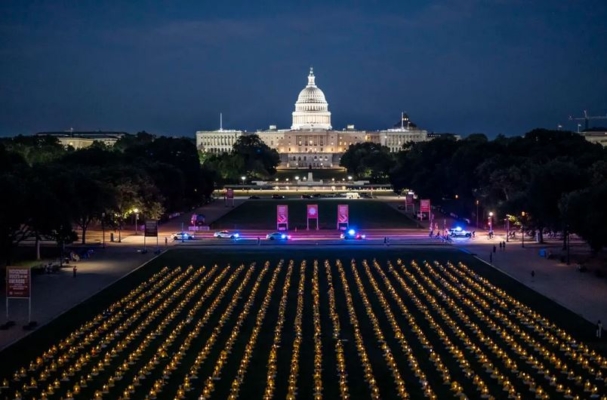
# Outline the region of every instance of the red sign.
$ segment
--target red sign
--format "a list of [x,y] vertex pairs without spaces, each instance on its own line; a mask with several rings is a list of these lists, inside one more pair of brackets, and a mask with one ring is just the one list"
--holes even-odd
[[349,217],[349,212],[348,205],[346,204],[340,204],[342,205],[338,205],[338,223],[348,223]]
[[229,188],[228,190],[227,188],[226,194],[226,198],[229,199],[233,199],[234,197],[234,193],[233,189]]
[[420,212],[425,213],[429,213],[430,211],[430,200],[428,199],[424,199],[420,200]]
[[318,205],[316,204],[308,204],[307,207],[307,214],[309,219],[318,219]]
[[31,270],[26,267],[7,267],[7,298],[30,298],[31,280]]
[[277,224],[288,224],[288,206],[286,205],[277,205]]
[[413,199],[414,201],[413,195],[414,194],[410,193],[406,195],[406,205],[413,205]]

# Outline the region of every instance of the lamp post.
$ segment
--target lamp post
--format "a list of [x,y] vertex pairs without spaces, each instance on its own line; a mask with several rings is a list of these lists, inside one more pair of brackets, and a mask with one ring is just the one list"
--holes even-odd
[[105,212],[102,212],[101,217],[102,217],[101,221],[102,225],[102,248],[105,248],[105,216],[106,216]]
[[242,184],[244,185],[245,184],[246,176],[241,176]]
[[488,222],[489,226],[489,231],[491,232],[493,231],[492,226],[493,228],[493,212],[489,212],[489,218]]
[[525,247],[524,242],[525,235],[524,220],[526,213],[523,211],[521,215],[521,221],[522,233],[521,231],[522,237],[522,245],[523,249]]
[[138,235],[138,218],[139,212],[138,208],[136,208],[133,210],[135,214],[135,235]]
[[476,200],[476,224],[477,230],[479,227],[479,200]]
[[570,265],[570,234],[569,225],[566,225],[567,233],[566,239],[567,241],[567,265]]

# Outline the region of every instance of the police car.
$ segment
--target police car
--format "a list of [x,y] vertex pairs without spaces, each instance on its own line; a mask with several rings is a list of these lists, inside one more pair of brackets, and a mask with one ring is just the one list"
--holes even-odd
[[354,239],[361,240],[366,238],[366,235],[360,233],[353,229],[349,229],[342,233],[341,232],[340,238],[345,240],[350,239]]
[[449,235],[452,237],[457,237],[470,238],[472,237],[472,233],[459,227],[454,227],[456,228],[449,229]]

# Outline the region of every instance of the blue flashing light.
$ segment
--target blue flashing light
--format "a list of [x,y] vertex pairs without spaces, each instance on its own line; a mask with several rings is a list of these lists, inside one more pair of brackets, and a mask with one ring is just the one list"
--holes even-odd
[[356,233],[354,229],[350,229],[348,232],[349,235],[355,235],[355,233]]
[[236,233],[235,232],[234,237],[239,237],[239,235],[240,234]]
[[457,232],[462,231],[462,228],[458,226],[458,227],[455,228],[455,231],[459,231]]
[[285,233],[284,235],[283,233],[281,236],[281,239],[285,239],[286,237]]

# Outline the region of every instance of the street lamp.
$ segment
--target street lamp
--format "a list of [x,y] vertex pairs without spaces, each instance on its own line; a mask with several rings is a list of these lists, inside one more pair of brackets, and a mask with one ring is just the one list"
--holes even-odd
[[244,185],[246,178],[246,176],[241,176],[241,179],[243,183],[242,184]]
[[521,216],[521,221],[522,233],[521,231],[522,237],[522,245],[523,249],[525,247],[524,244],[525,232],[524,223],[524,219],[526,214],[523,210]]
[[102,225],[102,248],[105,248],[105,216],[106,216],[105,212],[102,212],[101,217],[102,217],[101,221]]
[[476,224],[477,230],[479,227],[479,200],[476,200]]
[[493,219],[493,212],[489,212],[489,221],[488,219],[489,227],[489,231],[491,232],[494,230],[492,229],[493,223],[492,225]]
[[138,235],[138,225],[137,227],[138,221],[139,212],[138,208],[136,208],[132,211],[135,213],[135,235]]

